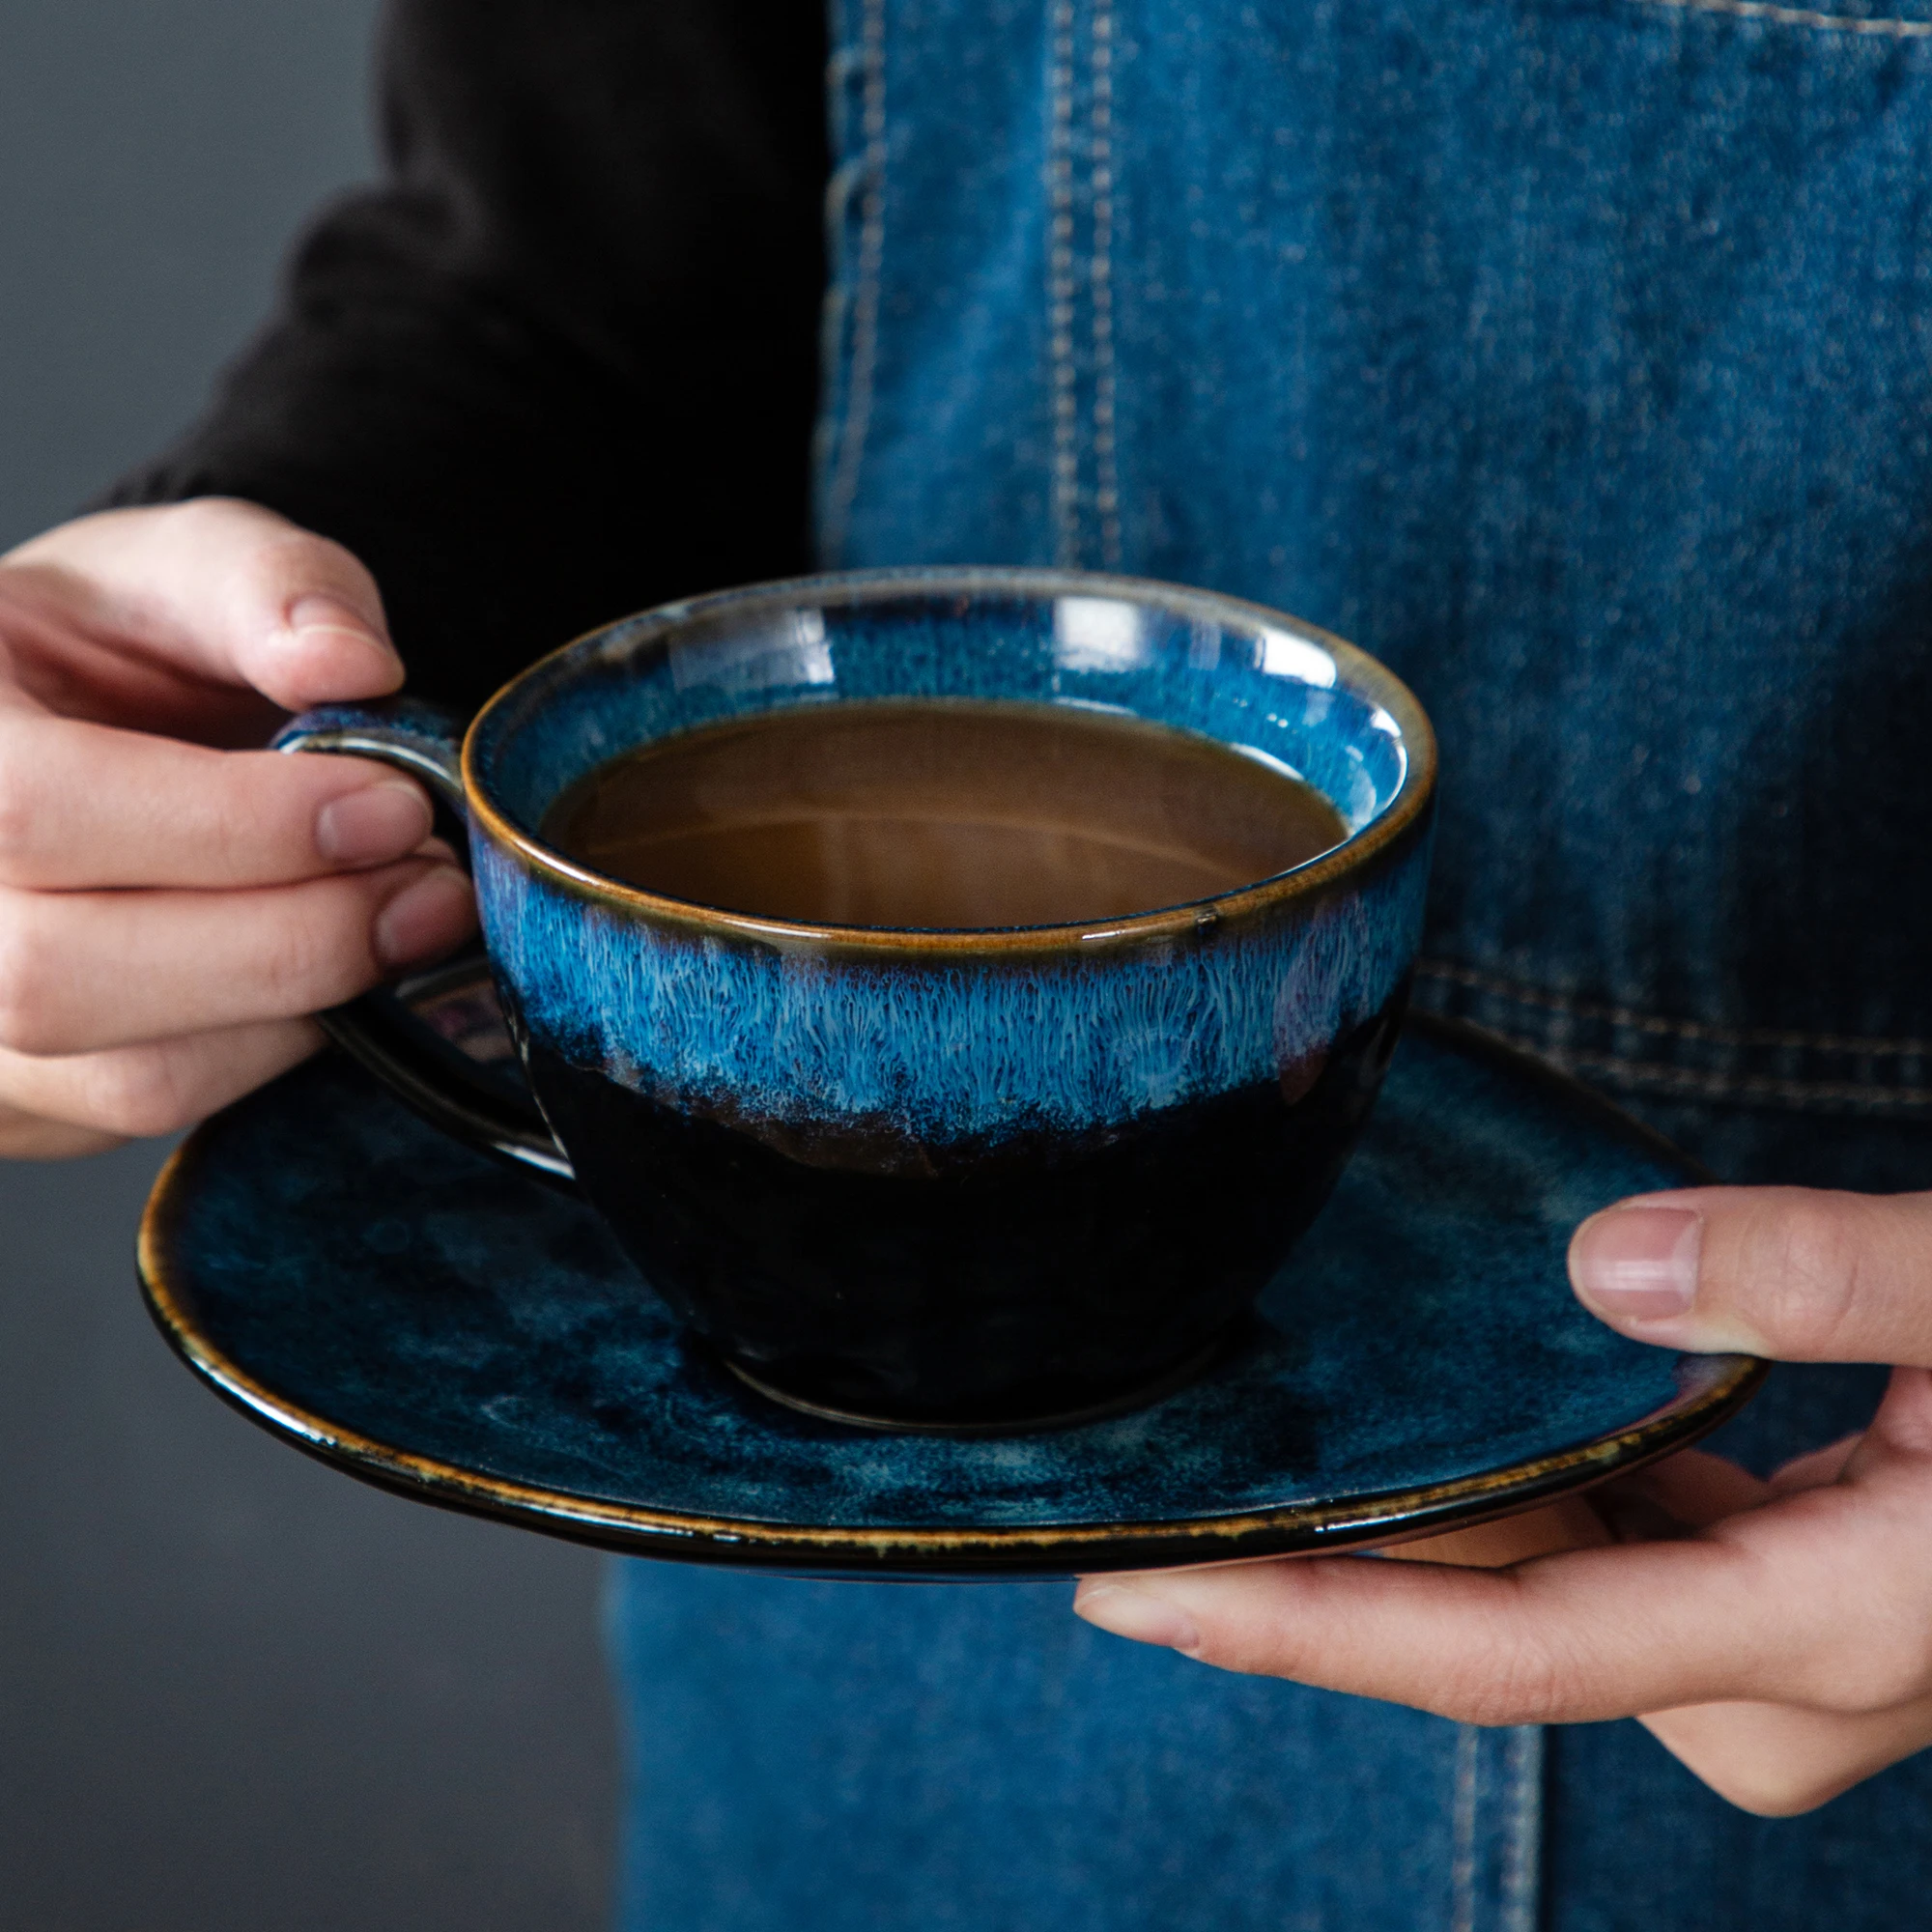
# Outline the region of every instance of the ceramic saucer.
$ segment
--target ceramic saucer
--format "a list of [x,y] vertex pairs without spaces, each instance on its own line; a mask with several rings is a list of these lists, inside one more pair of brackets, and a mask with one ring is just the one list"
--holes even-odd
[[[1466,1031],[1416,1020],[1404,1037],[1370,1128],[1332,1200],[1237,1345],[1202,1378],[1152,1406],[1109,1420],[1031,1435],[969,1439],[875,1433],[798,1413],[763,1399],[685,1340],[573,1195],[469,1151],[418,1120],[340,1056],[321,1057],[204,1124],[158,1179],[141,1233],[141,1274],[156,1320],[190,1367],[249,1417],[340,1468],[404,1494],[639,1554],[831,1575],[920,1577],[1049,1576],[1371,1544],[1490,1519],[1572,1491],[1687,1444],[1742,1406],[1765,1372],[1748,1357],[1686,1357],[1621,1339],[1577,1307],[1565,1281],[1564,1246],[1578,1218],[1622,1195],[1698,1179],[1680,1155],[1582,1089]],[[506,1052],[474,970],[431,985],[418,1002],[445,1037],[485,1060]]]

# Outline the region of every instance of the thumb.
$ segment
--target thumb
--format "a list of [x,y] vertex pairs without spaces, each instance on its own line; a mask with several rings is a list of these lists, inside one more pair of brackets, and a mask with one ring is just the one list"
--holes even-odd
[[1740,1350],[1790,1361],[1871,1362],[1932,1367],[1932,1195],[1870,1196],[1845,1192],[1774,1187],[1694,1189],[1633,1198],[1593,1216],[1579,1227],[1570,1246],[1570,1278],[1580,1300],[1605,1322],[1637,1340],[1697,1351]]
[[253,503],[209,497],[173,505],[102,512],[51,529],[0,559],[0,589],[9,605],[57,628],[135,651],[192,678],[253,688],[285,709],[385,695],[401,685],[405,671],[388,634],[380,593],[369,572],[349,551]]

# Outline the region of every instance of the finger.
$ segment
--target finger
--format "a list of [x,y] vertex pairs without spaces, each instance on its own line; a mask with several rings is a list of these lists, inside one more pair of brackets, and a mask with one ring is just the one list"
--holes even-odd
[[1703,1528],[1772,1500],[1774,1487],[1726,1458],[1695,1449],[1683,1451],[1605,1488],[1615,1498],[1637,1495],[1662,1511],[1673,1523],[1692,1528]]
[[[247,685],[287,709],[392,692],[404,679],[373,578],[350,552],[256,505],[226,498],[204,498],[164,508],[108,512],[63,526],[0,558],[0,598],[25,620],[71,628],[108,652],[131,643],[182,673],[217,683]],[[138,686],[142,667],[128,661],[123,676]]]
[[1773,1488],[1727,1459],[1690,1449],[1650,1467],[1550,1505],[1473,1527],[1383,1548],[1380,1553],[1390,1558],[1499,1569],[1542,1556],[1612,1544],[1681,1536],[1771,1499]]
[[[1577,1552],[1499,1571],[1329,1558],[1083,1582],[1074,1607],[1090,1621],[1122,1635],[1166,1645],[1204,1662],[1415,1706],[1464,1721],[1491,1723],[1586,1721],[1738,1693],[1739,1659],[1682,1613],[1687,1592],[1705,1607],[1745,1601],[1747,1592],[1710,1575],[1710,1552],[1698,1545],[1667,1544]],[[1642,1578],[1635,1588],[1618,1586],[1634,1570]]]
[[[1216,1664],[1393,1700],[1472,1722],[1583,1721],[1720,1702],[1767,1702],[1847,1715],[1878,1714],[1932,1693],[1932,1641],[1924,1607],[1932,1599],[1932,1554],[1923,1527],[1932,1511],[1932,1373],[1902,1368],[1838,1481],[1750,1507],[1685,1539],[1576,1551],[1495,1571],[1325,1558],[1094,1578],[1082,1582],[1075,1607],[1097,1626]],[[1714,1489],[1707,1462],[1687,1466],[1694,1481]]]
[[0,1157],[58,1158],[136,1138],[176,1132],[192,1124],[307,1058],[322,1042],[322,1032],[309,1020],[283,1019],[142,1046],[53,1059],[23,1056],[0,1049]]
[[1608,1324],[1643,1341],[1697,1351],[1737,1350],[1793,1361],[1879,1362],[1932,1366],[1932,1195],[1874,1196],[1782,1187],[1696,1189],[1640,1197],[1594,1215],[1577,1230],[1569,1252],[1573,1284],[1580,1300]]
[[1732,1804],[1761,1816],[1790,1817],[1815,1808],[1870,1776],[1932,1744],[1932,1695],[1881,1712],[1845,1716],[1759,1703],[1710,1704],[1648,1715],[1640,1720],[1694,1775]]
[[1863,1432],[1858,1432],[1827,1446],[1791,1459],[1775,1470],[1767,1487],[1776,1494],[1786,1494],[1828,1486],[1839,1480],[1863,1440]]
[[1579,1495],[1494,1521],[1383,1548],[1379,1553],[1391,1559],[1457,1565],[1475,1568],[1501,1568],[1540,1556],[1571,1549],[1603,1546],[1613,1538],[1586,1497]]
[[320,1011],[369,988],[387,972],[436,956],[468,936],[474,926],[474,901],[466,876],[447,864],[412,859],[396,866],[251,892],[20,893],[0,887],[0,1046],[36,1057],[71,1055]]
[[1494,1571],[1330,1558],[1087,1579],[1075,1607],[1098,1627],[1219,1665],[1381,1698],[1481,1723],[1587,1721],[1715,1701],[1775,1701],[1847,1712],[1884,1709],[1932,1689],[1923,1605],[1932,1599],[1932,1570],[1921,1527],[1932,1502],[1932,1458],[1889,1448],[1859,1481],[1773,1502],[1684,1540],[1580,1550]]
[[292,882],[341,868],[390,863],[414,851],[431,833],[433,810],[424,789],[388,766],[357,758],[219,752],[171,739],[59,718],[0,711],[0,884],[63,890],[145,886],[233,888]]
[[41,1161],[69,1160],[105,1151],[124,1144],[127,1137],[94,1129],[82,1128],[20,1113],[0,1104],[0,1159]]
[[1932,1372],[1899,1366],[1891,1371],[1884,1397],[1868,1428],[1850,1442],[1836,1486],[1866,1491],[1896,1480],[1908,1480],[1918,1468],[1932,1468]]

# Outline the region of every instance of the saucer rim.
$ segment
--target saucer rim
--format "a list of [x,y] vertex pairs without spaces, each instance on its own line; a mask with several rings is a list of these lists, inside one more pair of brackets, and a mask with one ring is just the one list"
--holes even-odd
[[192,1371],[231,1406],[315,1460],[393,1494],[623,1554],[826,1577],[936,1579],[970,1577],[1041,1579],[1382,1547],[1490,1522],[1586,1490],[1691,1445],[1737,1411],[1763,1381],[1771,1364],[1748,1356],[1699,1357],[1718,1371],[1709,1386],[1613,1434],[1556,1454],[1441,1483],[1222,1516],[1138,1521],[962,1529],[910,1525],[874,1529],[791,1525],[659,1511],[522,1484],[384,1445],[278,1399],[194,1333],[165,1292],[143,1282],[148,1307],[162,1334]]
[[[658,1509],[519,1482],[385,1444],[287,1401],[252,1377],[199,1331],[171,1282],[167,1246],[177,1206],[211,1135],[205,1122],[173,1152],[157,1177],[140,1223],[136,1264],[144,1301],[164,1339],[196,1377],[251,1421],[330,1466],[404,1497],[633,1555],[855,1577],[1041,1577],[1231,1561],[1391,1544],[1490,1521],[1632,1471],[1702,1438],[1742,1407],[1769,1374],[1770,1363],[1748,1355],[1679,1356],[1680,1395],[1643,1417],[1565,1449],[1444,1481],[1211,1516],[1016,1526],[849,1526],[787,1524]],[[1608,1100],[1560,1071],[1465,1022],[1412,1012],[1405,1026],[1542,1084],[1596,1115],[1605,1127],[1701,1178],[1698,1164]]]

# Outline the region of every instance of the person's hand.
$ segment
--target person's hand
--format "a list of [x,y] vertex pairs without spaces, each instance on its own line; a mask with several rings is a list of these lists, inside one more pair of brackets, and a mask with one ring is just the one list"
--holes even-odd
[[320,1041],[309,1014],[361,992],[390,971],[452,948],[474,923],[469,884],[431,838],[431,810],[423,790],[388,767],[358,759],[227,749],[261,745],[284,710],[389,694],[404,680],[372,578],[349,553],[254,505],[213,497],[176,506],[101,513],[56,528],[0,558],[0,1155],[52,1157],[185,1126],[298,1061]]
[[1793,1189],[1708,1189],[1641,1197],[1587,1220],[1571,1245],[1571,1276],[1584,1304],[1624,1334],[1678,1350],[1748,1351],[1786,1360],[1898,1363],[1880,1411],[1864,1434],[1798,1459],[1765,1483],[1719,1457],[1690,1450],[1568,1507],[1389,1551],[1415,1563],[1325,1557],[1085,1579],[1075,1608],[1096,1626],[1218,1665],[1396,1701],[1477,1724],[1588,1721],[1636,1715],[1700,1778],[1733,1803],[1770,1816],[1805,1811],[1932,1741],[1932,1194],[1883,1198]]

